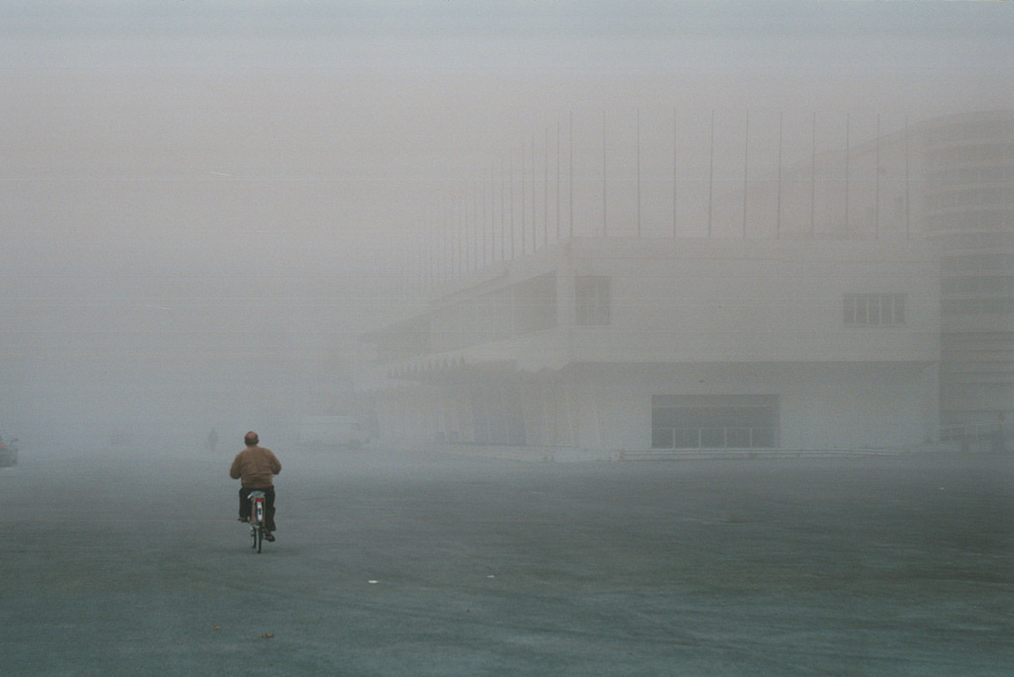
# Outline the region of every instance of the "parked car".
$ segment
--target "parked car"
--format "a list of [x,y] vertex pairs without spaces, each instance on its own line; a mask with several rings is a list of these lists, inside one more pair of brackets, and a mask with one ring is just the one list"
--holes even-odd
[[297,442],[304,447],[330,448],[341,447],[358,449],[369,441],[369,435],[355,416],[306,416],[300,423]]
[[16,465],[18,458],[18,452],[17,439],[12,439],[5,443],[0,437],[0,467],[10,467]]

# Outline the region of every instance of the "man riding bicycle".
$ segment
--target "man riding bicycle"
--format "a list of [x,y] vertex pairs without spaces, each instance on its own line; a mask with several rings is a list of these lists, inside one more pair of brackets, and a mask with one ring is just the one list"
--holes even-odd
[[230,478],[242,480],[239,492],[239,520],[246,522],[250,516],[249,494],[254,491],[262,491],[265,495],[265,525],[267,532],[264,537],[267,541],[274,541],[273,532],[276,528],[274,519],[275,511],[275,493],[273,485],[273,476],[281,473],[281,464],[271,450],[260,446],[258,435],[252,431],[246,434],[244,440],[247,448],[237,454],[230,469]]

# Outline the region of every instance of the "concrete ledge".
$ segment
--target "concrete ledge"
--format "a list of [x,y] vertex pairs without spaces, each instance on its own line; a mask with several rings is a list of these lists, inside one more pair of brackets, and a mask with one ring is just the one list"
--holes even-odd
[[953,443],[938,443],[906,448],[820,449],[733,449],[725,448],[684,450],[662,449],[638,450],[598,450],[564,447],[487,445],[430,443],[413,445],[398,445],[394,447],[408,453],[444,455],[506,460],[521,462],[560,463],[584,462],[687,461],[694,460],[739,459],[754,460],[804,458],[815,458],[882,457],[932,453],[953,453],[959,450]]
[[672,450],[644,450],[616,452],[616,461],[657,461],[723,459],[775,459],[798,458],[861,457],[876,456],[896,456],[909,452],[903,449],[864,449],[842,450],[792,449],[723,449]]

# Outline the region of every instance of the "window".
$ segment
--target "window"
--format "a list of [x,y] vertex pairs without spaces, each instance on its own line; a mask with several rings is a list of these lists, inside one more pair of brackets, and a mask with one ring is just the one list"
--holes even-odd
[[602,276],[580,276],[575,278],[576,320],[576,324],[580,326],[606,326],[610,324],[610,278]]
[[877,294],[845,294],[843,302],[843,318],[845,327],[880,327],[901,326],[905,324],[905,316],[906,294]]

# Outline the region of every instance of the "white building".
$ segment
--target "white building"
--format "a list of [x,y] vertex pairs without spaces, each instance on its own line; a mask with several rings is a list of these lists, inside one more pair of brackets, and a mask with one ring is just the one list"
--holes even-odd
[[596,237],[568,239],[528,256],[490,268],[433,302],[429,311],[367,337],[387,375],[403,384],[376,394],[381,437],[391,443],[440,441],[582,450],[592,455],[664,449],[754,449],[823,450],[914,446],[934,437],[938,422],[939,300],[937,262],[926,244],[898,241],[812,239],[736,241]]
[[381,434],[388,439],[538,446],[597,451],[718,448],[839,449],[910,446],[955,434],[989,435],[1014,419],[1014,111],[960,114],[919,123],[854,147],[812,155],[812,160],[781,168],[773,175],[753,177],[744,166],[742,189],[707,205],[709,238],[572,237],[516,259],[485,267],[433,299],[427,312],[369,335],[379,364],[400,386],[377,392]]
[[[940,257],[941,317],[941,424],[980,435],[1014,420],[1014,111],[992,111],[948,116],[917,124],[841,153],[827,155],[813,166],[797,166],[785,173],[781,196],[787,207],[779,223],[787,232],[803,232],[810,227],[851,237],[924,239],[934,244]],[[751,194],[751,202],[763,203],[763,195]],[[759,182],[755,190],[763,190],[766,184]]]

